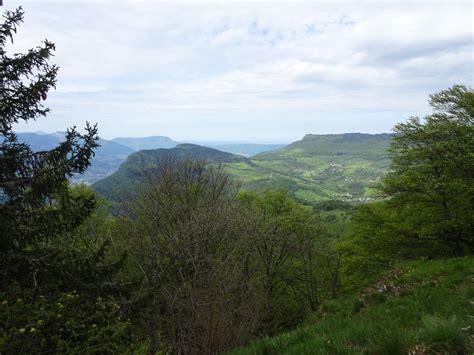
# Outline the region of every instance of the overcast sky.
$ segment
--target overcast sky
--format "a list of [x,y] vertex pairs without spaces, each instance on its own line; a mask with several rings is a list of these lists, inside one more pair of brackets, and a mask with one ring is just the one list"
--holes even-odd
[[395,123],[406,120],[410,116],[430,113],[426,100],[429,94],[457,83],[473,86],[473,10],[471,1],[372,1],[252,2],[184,3],[152,1],[4,0],[2,11],[22,5],[25,11],[25,21],[15,38],[15,45],[9,47],[11,53],[33,47],[46,38],[56,43],[57,49],[53,62],[60,66],[57,90],[51,93],[47,102],[52,111],[50,115],[35,122],[17,127],[19,131],[57,131],[73,125],[82,126],[85,121],[98,122],[101,137],[165,135],[181,141],[190,140],[288,142],[301,138],[305,133],[389,132]]

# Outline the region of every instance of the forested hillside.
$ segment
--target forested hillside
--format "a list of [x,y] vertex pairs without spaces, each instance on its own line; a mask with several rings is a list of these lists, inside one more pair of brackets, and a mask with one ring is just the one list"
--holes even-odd
[[[283,148],[259,154],[246,159],[242,157],[195,145],[180,145],[175,149],[142,151],[147,160],[156,159],[168,155],[180,159],[187,157],[191,159],[207,159],[213,163],[222,163],[229,174],[241,183],[242,190],[264,190],[269,187],[286,188],[293,196],[304,201],[313,202],[324,200],[341,200],[353,203],[359,203],[375,197],[375,187],[379,180],[387,171],[389,163],[387,150],[392,134],[379,134],[375,135],[354,133],[355,134],[307,135],[302,139]],[[105,196],[111,198],[121,189],[124,190],[133,185],[137,175],[131,172],[140,169],[138,155],[133,155],[123,165],[116,174],[94,184],[94,189]]]
[[218,164],[241,162],[245,164],[248,160],[241,156],[193,144],[179,144],[175,148],[167,149],[144,150],[131,154],[115,173],[110,176],[95,183],[92,187],[100,194],[112,200],[117,200],[137,190],[146,179],[144,170],[154,166],[155,167],[165,160],[170,159],[174,161],[183,161],[187,159],[196,160],[205,160],[211,163]]
[[310,325],[273,337],[266,337],[258,340],[245,347],[229,352],[235,355],[292,354],[434,354],[470,354],[474,349],[473,336],[469,335],[474,324],[474,259],[471,257],[410,262],[400,264],[363,289],[323,303]]

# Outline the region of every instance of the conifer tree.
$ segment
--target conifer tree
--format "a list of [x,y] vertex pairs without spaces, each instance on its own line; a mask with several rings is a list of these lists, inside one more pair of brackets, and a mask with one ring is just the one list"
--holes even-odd
[[0,231],[0,289],[6,287],[13,280],[24,286],[37,286],[40,275],[47,276],[50,272],[42,272],[51,267],[57,254],[48,243],[59,235],[72,230],[82,223],[95,208],[96,200],[94,194],[71,194],[67,181],[74,174],[83,173],[89,165],[97,144],[97,126],[86,124],[85,134],[79,133],[75,127],[67,130],[64,141],[55,148],[49,151],[34,152],[28,144],[19,142],[13,131],[14,124],[38,119],[46,115],[50,110],[44,106],[49,90],[55,88],[58,67],[49,63],[56,46],[47,39],[39,46],[21,54],[8,55],[6,48],[13,39],[19,25],[23,20],[24,13],[21,7],[14,11],[7,11],[4,16],[5,20],[0,26]]

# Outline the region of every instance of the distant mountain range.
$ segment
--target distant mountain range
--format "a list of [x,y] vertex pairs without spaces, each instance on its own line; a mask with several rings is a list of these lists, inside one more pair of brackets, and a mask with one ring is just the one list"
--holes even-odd
[[170,148],[174,148],[179,143],[167,137],[161,136],[152,136],[148,137],[120,137],[112,139],[112,141],[130,148],[134,151],[149,149]]
[[287,145],[281,144],[256,144],[248,143],[250,144],[244,143],[233,143],[231,144],[219,144],[213,145],[203,144],[204,146],[231,153],[241,155],[246,157],[250,157],[263,152],[270,151],[282,148]]
[[[149,137],[120,137],[109,140],[102,139],[98,140],[101,147],[96,150],[96,154],[91,165],[85,173],[81,175],[74,176],[72,180],[76,182],[82,181],[91,184],[108,176],[117,171],[121,163],[125,161],[129,155],[137,151],[153,149],[170,149],[175,147],[181,143],[164,136],[151,136]],[[64,132],[47,133],[43,132],[36,132],[34,133],[17,133],[19,140],[29,144],[34,151],[49,150],[57,146],[64,138]],[[203,144],[205,146],[226,152],[246,156],[250,156],[259,153],[283,147],[285,145],[277,144],[260,144],[232,143],[230,144],[215,144],[217,145]]]
[[212,163],[224,164],[227,172],[242,184],[242,188],[257,190],[272,187],[285,187],[297,198],[310,202],[329,200],[342,200],[350,202],[357,202],[369,200],[375,196],[374,187],[390,166],[387,151],[392,134],[369,134],[351,133],[349,134],[321,135],[307,135],[301,140],[279,149],[255,155],[249,158],[197,145],[182,144],[170,149],[145,150],[132,154],[116,173],[94,184],[93,188],[109,199],[116,200],[140,184],[140,169],[143,164],[158,160],[164,156],[171,156],[177,159],[206,159]]
[[[234,154],[236,154],[248,157],[252,156],[256,154],[281,148],[285,146],[285,144],[267,144],[245,143],[221,143],[199,142],[193,142],[194,144],[211,148]],[[131,148],[135,151],[150,149],[168,148],[173,148],[182,143],[163,136],[151,136],[149,137],[121,137],[112,139],[112,141]]]
[[[179,159],[205,159],[214,164],[223,164],[229,174],[241,183],[243,189],[264,189],[268,187],[285,187],[297,198],[311,202],[336,199],[351,202],[365,201],[375,196],[375,187],[379,180],[386,172],[389,166],[387,150],[392,134],[375,134],[349,133],[347,134],[317,135],[309,134],[302,139],[287,146],[275,144],[219,144],[204,146],[193,144],[181,144],[167,137],[158,136],[134,138],[130,137],[123,137],[110,140],[100,139],[101,147],[97,149],[91,166],[84,174],[73,177],[74,182],[83,181],[92,185],[98,192],[111,199],[115,199],[129,189],[137,184],[137,177],[143,161],[152,161],[166,155]],[[50,133],[18,133],[19,140],[30,144],[35,151],[53,149],[64,138],[64,132]]]
[[[95,150],[95,155],[90,166],[85,173],[81,175],[77,175],[72,178],[73,183],[83,181],[90,184],[107,176],[115,172],[121,164],[134,150],[128,147],[109,140],[99,139],[100,147]],[[49,133],[16,133],[20,142],[28,143],[34,151],[50,150],[56,147],[60,142],[64,140],[64,133],[63,132]]]

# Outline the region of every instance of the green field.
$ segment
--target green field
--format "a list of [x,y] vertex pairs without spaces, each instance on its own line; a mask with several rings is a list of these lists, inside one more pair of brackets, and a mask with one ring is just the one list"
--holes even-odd
[[387,134],[376,135],[360,134],[344,134],[342,135],[307,135],[301,140],[281,149],[256,155],[247,162],[225,163],[226,168],[229,173],[242,183],[242,188],[250,190],[271,187],[285,187],[298,199],[309,202],[337,199],[355,203],[369,200],[376,196],[375,186],[388,169],[389,161],[387,154],[387,149],[391,136]]

